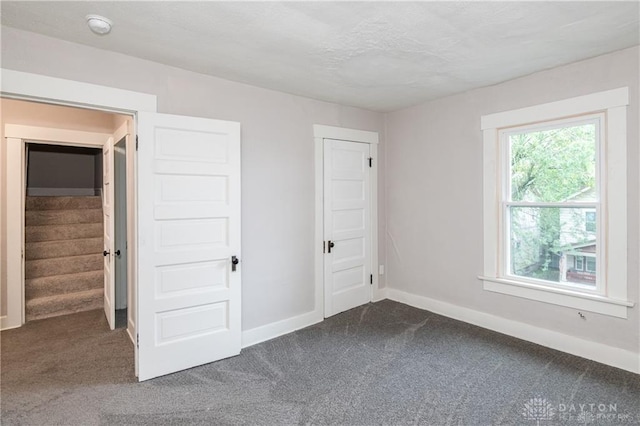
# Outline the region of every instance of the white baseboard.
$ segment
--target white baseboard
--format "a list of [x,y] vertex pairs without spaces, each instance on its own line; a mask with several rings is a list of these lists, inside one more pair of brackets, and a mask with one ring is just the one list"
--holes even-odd
[[635,373],[640,375],[640,354],[572,336],[512,320],[429,298],[412,294],[392,288],[387,288],[387,295],[389,299],[468,323],[567,353],[588,359]]
[[11,323],[6,315],[2,316],[0,316],[0,331],[8,330],[11,329],[21,327],[22,323]]
[[99,189],[89,188],[41,188],[33,187],[27,189],[27,196],[95,196],[100,195],[101,191]]
[[242,349],[271,339],[272,339],[321,322],[324,318],[321,312],[312,311],[295,317],[289,318],[252,329],[246,330],[242,332]]
[[373,302],[378,302],[388,298],[388,288],[384,287],[386,288],[381,288],[376,291],[373,296],[372,301]]
[[[281,336],[318,323],[324,320],[322,312],[311,311],[295,317],[289,318],[252,329],[246,330],[242,332],[242,348],[244,348],[276,338]],[[373,293],[372,302],[378,302],[387,298],[387,288],[382,288]]]

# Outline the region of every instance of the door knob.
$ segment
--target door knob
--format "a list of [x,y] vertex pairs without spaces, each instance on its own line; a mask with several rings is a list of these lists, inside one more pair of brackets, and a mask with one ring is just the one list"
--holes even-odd
[[103,256],[105,257],[109,255],[110,253],[110,251],[106,250],[103,251]]
[[120,256],[121,252],[119,249],[117,250],[116,250],[115,254],[116,256]]
[[335,246],[334,241],[333,243],[330,239],[328,242],[328,253],[331,253],[331,249]]
[[239,258],[238,260],[237,256],[232,256],[232,261],[231,259],[232,267],[232,272],[235,272],[236,270],[236,266],[239,262]]

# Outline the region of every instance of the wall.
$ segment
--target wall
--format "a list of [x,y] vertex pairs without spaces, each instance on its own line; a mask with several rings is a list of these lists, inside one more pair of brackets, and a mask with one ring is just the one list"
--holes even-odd
[[[12,200],[5,200],[6,188],[6,169],[5,165],[6,151],[6,145],[4,137],[4,130],[5,124],[16,124],[69,129],[92,132],[101,132],[108,133],[113,132],[116,115],[95,111],[14,100],[10,99],[0,99],[0,211],[0,254],[0,303],[0,315],[5,315],[6,311],[6,257],[3,253],[6,253],[6,203]],[[4,60],[4,51],[1,56]]]
[[387,277],[388,287],[459,306],[536,326],[637,353],[639,348],[640,305],[630,310],[628,320],[587,313],[587,321],[580,319],[575,310],[485,291],[477,277],[483,273],[483,202],[482,198],[483,164],[482,136],[479,117],[486,114],[534,105],[629,85],[631,98],[628,113],[628,299],[637,303],[639,295],[638,246],[639,219],[638,150],[639,127],[638,76],[639,47],[629,49],[550,70],[493,86],[471,91],[388,114],[386,118],[387,162]]
[[100,173],[96,168],[96,158],[102,158],[97,154],[101,150],[70,147],[51,146],[34,144],[29,146],[29,152],[27,178],[27,195],[49,195],[53,196],[74,195],[99,195],[96,191],[101,188],[101,178]]
[[[243,329],[250,329],[312,311],[314,306],[314,272],[313,249],[314,227],[314,176],[313,123],[381,132],[382,140],[383,118],[381,114],[295,96],[211,77],[118,54],[58,40],[10,28],[2,27],[2,64],[4,68],[154,94],[158,97],[158,112],[237,121],[242,124],[242,204]],[[379,169],[379,234],[384,236],[384,170]],[[379,149],[380,165],[384,164],[384,139]],[[380,258],[384,259],[384,245],[381,239],[379,250]]]

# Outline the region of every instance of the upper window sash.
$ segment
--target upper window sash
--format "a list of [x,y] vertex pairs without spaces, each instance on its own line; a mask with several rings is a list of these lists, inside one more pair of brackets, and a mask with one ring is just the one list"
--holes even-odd
[[[501,128],[497,129],[500,143],[500,159],[499,170],[501,186],[501,201],[515,205],[523,205],[557,207],[570,204],[576,206],[583,204],[587,206],[594,206],[603,198],[602,193],[604,188],[601,184],[601,180],[604,175],[602,168],[606,160],[604,123],[606,122],[606,112],[594,113],[576,117],[567,117],[546,122]],[[595,188],[596,200],[584,202],[574,201],[541,202],[527,201],[513,201],[511,187],[511,156],[510,137],[517,134],[532,133],[579,126],[593,124],[596,131],[596,142]]]

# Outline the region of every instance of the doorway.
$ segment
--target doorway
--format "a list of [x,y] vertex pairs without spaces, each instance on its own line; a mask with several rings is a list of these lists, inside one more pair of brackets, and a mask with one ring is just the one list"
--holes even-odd
[[[125,233],[118,243],[127,245],[127,222],[132,222],[135,217],[126,210],[131,190],[126,184],[126,175],[134,172],[127,162],[126,141],[134,124],[131,116],[84,109],[3,98],[3,131],[6,144],[7,163],[12,169],[7,172],[7,199],[14,201],[7,205],[7,257],[13,256],[19,261],[9,263],[7,270],[7,311],[14,314],[8,320],[15,327],[24,324],[26,320],[44,318],[104,307],[109,327],[115,328],[115,273],[112,273],[115,254],[114,221],[114,155],[113,142],[117,137],[123,150],[119,169],[125,178],[122,188],[125,212],[118,217]],[[56,288],[55,294],[41,294],[39,300],[24,301],[42,288],[46,292]],[[128,281],[127,261],[120,274]],[[128,330],[132,341],[135,330]],[[134,294],[127,294],[125,282],[125,299]],[[124,305],[134,304],[127,300]]]
[[25,298],[25,322],[101,308],[103,303],[103,289],[104,276],[102,263],[103,235],[101,190],[102,184],[102,150],[97,148],[73,147],[29,142],[25,144],[25,176],[26,192],[24,218]]

